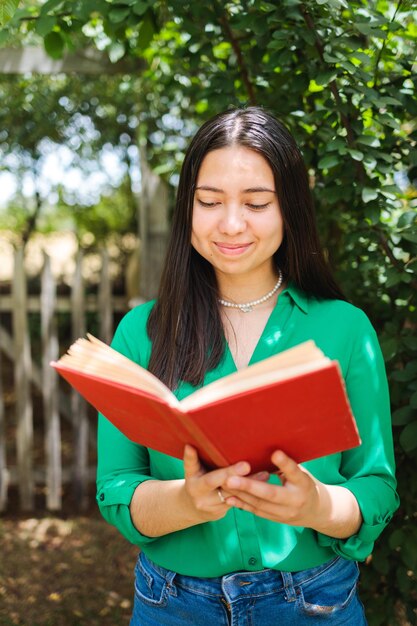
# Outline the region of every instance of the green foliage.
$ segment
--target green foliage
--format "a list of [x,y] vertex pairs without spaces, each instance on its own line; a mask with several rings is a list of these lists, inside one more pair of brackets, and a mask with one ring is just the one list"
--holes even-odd
[[[320,228],[331,261],[348,296],[368,313],[380,336],[391,388],[401,509],[375,548],[371,563],[363,569],[363,593],[371,626],[399,623],[398,604],[403,608],[410,623],[415,623],[417,556],[416,516],[417,482],[414,469],[417,457],[417,278],[417,111],[415,57],[417,37],[417,10],[407,0],[353,0],[282,0],[279,4],[262,0],[232,0],[207,4],[176,0],[90,0],[79,2],[49,0],[38,9],[37,19],[25,19],[27,9],[18,10],[6,28],[10,38],[17,33],[41,36],[50,55],[57,56],[69,49],[93,44],[107,51],[113,62],[125,56],[146,61],[147,66],[141,77],[121,79],[126,99],[135,93],[139,140],[146,145],[152,167],[173,184],[187,143],[199,122],[230,105],[261,104],[277,114],[295,134],[308,164]],[[100,129],[100,116],[93,106],[86,111]]]
[[[36,230],[43,232],[67,227],[74,230],[80,238],[87,232],[94,232],[96,241],[104,241],[111,231],[122,233],[135,230],[135,202],[130,175],[138,163],[132,161],[132,147],[137,152],[136,139],[135,95],[133,89],[126,90],[125,80],[101,77],[84,85],[81,77],[57,75],[53,77],[0,76],[0,152],[2,156],[2,170],[8,170],[22,181],[28,178],[35,181],[38,199],[41,205],[36,216],[36,198],[28,198],[19,190],[7,208],[0,211],[0,228],[11,229],[23,235],[35,215]],[[59,184],[45,190],[40,183],[41,173],[52,150],[59,146],[66,145],[71,151],[71,159],[67,166],[67,171],[78,170],[86,177],[102,171],[101,159],[110,145],[126,169],[126,179],[116,191],[110,181],[96,186],[94,197],[84,197],[76,190],[71,191]],[[51,205],[51,191],[56,197]]]
[[12,18],[16,10],[20,0],[0,0],[0,25],[3,25]]
[[[102,243],[110,240],[115,233],[121,236],[127,233],[136,232],[136,207],[134,199],[131,192],[130,181],[127,177],[118,189],[109,194],[103,194],[97,204],[87,208],[84,206],[72,206],[72,218],[75,223],[77,235],[80,239],[87,235],[92,235],[95,243]],[[67,207],[64,203],[62,206],[64,216],[67,213]]]

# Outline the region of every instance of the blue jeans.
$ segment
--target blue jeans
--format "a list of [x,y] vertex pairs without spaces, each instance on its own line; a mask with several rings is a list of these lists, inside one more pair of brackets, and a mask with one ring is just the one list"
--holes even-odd
[[367,626],[363,606],[358,596],[357,587],[359,572],[357,563],[338,557],[319,566],[294,573],[284,572],[268,569],[257,572],[235,572],[218,578],[200,578],[181,575],[154,564],[141,552],[135,570],[135,602],[130,626],[237,626],[304,626],[319,624],[346,626]]

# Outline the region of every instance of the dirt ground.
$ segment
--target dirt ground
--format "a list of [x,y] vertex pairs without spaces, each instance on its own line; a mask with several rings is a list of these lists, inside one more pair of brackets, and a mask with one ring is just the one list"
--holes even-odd
[[[90,504],[87,513],[80,515],[67,486],[63,494],[63,513],[54,515],[46,511],[44,491],[37,485],[35,513],[21,514],[16,489],[10,489],[7,511],[0,515],[0,626],[128,626],[133,604],[133,575],[138,549],[127,542],[116,529],[108,525],[100,515],[94,501],[94,486],[91,485]],[[11,466],[16,463],[15,438],[15,394],[12,365],[4,357],[1,362],[6,418],[7,459]],[[43,463],[43,427],[41,398],[34,389],[34,415],[36,419],[34,431],[34,464],[40,467]],[[72,431],[64,420],[61,425],[63,462],[70,466],[72,459]]]
[[86,516],[77,516],[66,519],[58,517],[0,517],[0,626],[119,626],[128,625],[133,603],[133,572],[138,550],[124,539],[100,517],[98,512],[93,511]]

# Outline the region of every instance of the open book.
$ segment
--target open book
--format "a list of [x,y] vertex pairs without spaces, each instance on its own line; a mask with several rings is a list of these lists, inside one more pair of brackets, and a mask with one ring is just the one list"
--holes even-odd
[[357,428],[352,414],[338,363],[325,357],[311,340],[231,374],[200,389],[181,401],[154,375],[89,334],[87,339],[78,339],[60,360],[51,364],[75,389],[132,441],[181,459],[185,443],[191,444],[197,449],[201,459],[209,468],[226,466],[245,459],[250,463],[252,471],[276,470],[270,459],[271,453],[279,448],[296,461],[301,462],[345,450],[360,444]]

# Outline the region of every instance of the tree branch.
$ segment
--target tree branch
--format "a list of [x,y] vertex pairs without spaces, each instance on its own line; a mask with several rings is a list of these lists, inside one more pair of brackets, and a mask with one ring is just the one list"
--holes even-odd
[[[385,49],[388,38],[390,33],[387,30],[387,35],[384,40],[382,45],[378,53],[375,65],[374,79],[373,84],[373,88],[375,88],[377,83],[378,77],[379,72],[378,71],[380,61],[383,53]],[[401,7],[403,0],[399,0],[393,16],[390,22],[391,24],[395,19],[397,14]]]
[[[347,142],[350,147],[355,147],[355,134],[353,130],[349,116],[342,111],[343,104],[336,81],[335,79],[329,83],[329,87],[337,106],[342,126],[345,128],[347,135]],[[324,59],[324,46],[317,32],[314,21],[311,15],[302,3],[300,6],[300,11],[306,24],[308,29],[314,34],[315,46],[318,52],[320,59],[324,65],[327,65]],[[366,172],[361,162],[355,161],[355,165],[359,180],[363,182],[366,177]]]
[[35,208],[33,212],[27,219],[21,236],[23,246],[25,246],[32,234],[36,229],[38,218],[40,214],[42,206],[42,201],[40,195],[37,190],[35,193]]
[[[382,249],[390,261],[392,265],[397,271],[402,272],[404,271],[404,265],[395,257],[391,248],[389,240],[379,228],[373,225],[372,229],[376,234],[379,240]],[[417,280],[413,280],[408,284],[417,292]]]
[[[75,19],[77,19],[72,12],[68,11],[69,12],[63,12],[56,14],[54,14],[50,15],[46,14],[47,17],[53,17],[58,19],[66,17],[72,17]],[[44,16],[42,16],[39,12],[39,14],[33,15],[29,15],[23,16],[19,18],[19,22],[33,21],[39,19]]]
[[250,79],[249,71],[244,59],[238,39],[233,32],[223,8],[216,3],[218,11],[218,18],[223,30],[235,53],[243,82],[245,86],[250,105],[256,105],[257,103],[254,87]]

